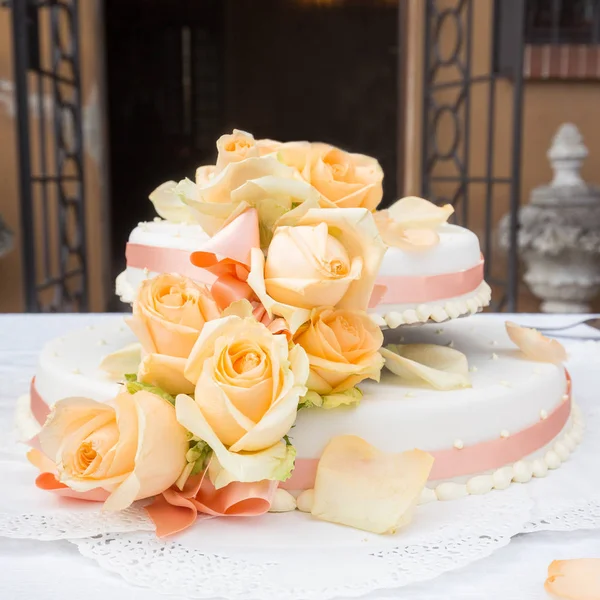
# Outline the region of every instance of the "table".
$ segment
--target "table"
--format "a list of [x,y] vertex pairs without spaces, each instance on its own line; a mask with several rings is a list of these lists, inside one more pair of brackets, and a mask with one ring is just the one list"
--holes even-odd
[[[386,600],[396,599],[429,600],[496,598],[491,594],[503,589],[504,600],[533,600],[549,598],[542,589],[547,567],[554,558],[600,557],[600,530],[561,533],[545,532],[516,536],[509,545],[485,559],[426,583],[407,587],[393,592],[368,596],[369,599]],[[99,568],[96,563],[81,556],[76,547],[67,541],[45,542],[0,538],[0,599],[5,600],[79,600],[82,596],[89,600],[165,600],[165,596],[149,590],[133,587],[117,576]],[[0,315],[0,439],[6,440],[15,435],[12,424],[16,397],[27,392],[30,379],[34,373],[38,355],[44,343],[71,330],[89,325],[100,326],[121,316],[103,315]],[[512,320],[525,324],[561,324],[579,320],[579,316],[506,315]],[[22,448],[15,445],[1,451],[0,458],[22,455]],[[573,335],[586,335],[590,332],[580,328],[572,331]],[[565,340],[565,344],[572,344],[574,340]]]

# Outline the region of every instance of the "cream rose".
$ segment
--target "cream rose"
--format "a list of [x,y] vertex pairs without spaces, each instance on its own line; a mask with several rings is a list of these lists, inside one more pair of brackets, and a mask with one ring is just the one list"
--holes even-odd
[[383,171],[377,160],[365,155],[349,153],[334,147],[323,144],[312,144],[309,172],[303,169],[303,175],[322,195],[328,201],[341,208],[363,207],[373,212],[381,201],[383,194],[382,182],[383,178]]
[[139,340],[145,352],[167,355],[173,357],[187,358],[191,351],[205,323],[220,316],[220,312],[207,287],[188,278],[172,274],[162,274],[154,278],[144,281],[140,287],[137,298],[133,306],[133,316],[128,320],[128,324]]
[[70,398],[58,401],[39,435],[41,446],[45,455],[55,463],[59,481],[76,491],[83,492],[100,488],[111,493],[104,505],[107,510],[123,510],[136,500],[154,496],[169,488],[177,479],[186,465],[186,453],[188,449],[187,431],[177,422],[173,406],[160,397],[145,391],[140,391],[132,395],[126,392],[119,394],[112,402],[107,404],[84,398]]
[[321,395],[344,393],[368,377],[378,381],[384,360],[379,351],[383,342],[383,335],[380,329],[364,311],[353,311],[341,309],[324,308],[312,310],[309,322],[299,329],[293,341],[303,347],[307,354],[310,365],[310,374],[307,387]]
[[320,197],[319,192],[303,179],[295,168],[286,165],[278,159],[275,154],[269,153],[263,156],[253,156],[229,162],[222,170],[216,171],[211,178],[206,177],[194,183],[187,179],[180,182],[176,188],[181,201],[193,209],[195,217],[209,235],[213,235],[235,216],[248,207],[255,207],[258,211],[261,227],[270,231],[279,217],[309,199],[318,204]]
[[269,313],[280,315],[286,319],[292,332],[309,319],[309,310],[321,306],[328,306],[356,310],[366,310],[385,249],[376,227],[372,214],[366,209],[310,209],[292,225],[283,225],[276,228],[265,258],[260,250],[254,249],[251,254],[251,271],[247,281]]
[[186,364],[185,377],[195,383],[194,398],[179,394],[175,400],[178,421],[213,449],[219,468],[211,469],[216,487],[221,487],[233,480],[247,482],[268,479],[286,479],[293,465],[293,455],[283,439],[295,421],[299,398],[305,394],[309,368],[306,354],[300,346],[289,346],[285,335],[275,335],[265,326],[253,319],[232,315],[206,324]]
[[232,162],[238,162],[251,157],[259,157],[259,152],[256,141],[251,134],[240,130],[234,129],[232,134],[227,134],[220,137],[217,142],[217,146],[218,154],[216,164],[216,170],[220,171]]

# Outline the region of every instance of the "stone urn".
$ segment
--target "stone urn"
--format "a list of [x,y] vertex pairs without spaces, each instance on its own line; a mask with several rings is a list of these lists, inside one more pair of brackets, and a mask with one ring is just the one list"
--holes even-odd
[[[600,292],[600,188],[586,183],[581,179],[580,168],[588,153],[580,133],[574,124],[564,124],[559,129],[547,154],[554,172],[554,178],[550,184],[537,187],[531,192],[530,203],[520,208],[519,215],[518,250],[525,267],[524,280],[533,294],[542,300],[541,311],[548,313],[583,313],[592,312],[590,303]],[[501,247],[508,249],[510,221],[507,214],[500,223],[499,238]]]

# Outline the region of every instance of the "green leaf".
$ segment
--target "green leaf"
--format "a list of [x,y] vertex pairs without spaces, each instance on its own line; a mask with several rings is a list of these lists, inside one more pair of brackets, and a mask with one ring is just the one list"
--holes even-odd
[[273,470],[271,479],[279,481],[285,481],[290,478],[295,465],[296,450],[294,446],[290,444],[286,442],[286,456],[281,460],[279,465]]
[[317,392],[310,390],[312,391],[308,391],[306,395],[300,399],[299,405],[298,409],[316,407],[321,407],[323,403],[322,397]]
[[300,401],[298,409],[315,407],[327,410],[333,409],[341,406],[358,405],[363,396],[362,392],[356,387],[350,389],[340,393],[327,395],[321,395],[313,391],[309,391]]
[[194,465],[191,474],[194,475],[201,473],[207,468],[210,458],[212,454],[212,450],[206,442],[201,440],[196,441],[191,439],[189,449],[185,456],[188,463],[193,463]]
[[342,393],[322,396],[322,408],[327,410],[336,408],[342,406],[358,405],[363,397],[362,393],[356,386]]
[[127,390],[130,394],[134,394],[139,391],[146,391],[156,395],[162,398],[167,401],[175,407],[175,398],[160,388],[144,383],[137,381],[128,381],[125,385]]
[[125,374],[124,376],[126,381],[129,382],[136,382],[137,380],[137,374],[133,373],[129,374]]
[[283,439],[286,443],[286,446],[291,446],[292,444],[288,435],[285,435],[283,438]]

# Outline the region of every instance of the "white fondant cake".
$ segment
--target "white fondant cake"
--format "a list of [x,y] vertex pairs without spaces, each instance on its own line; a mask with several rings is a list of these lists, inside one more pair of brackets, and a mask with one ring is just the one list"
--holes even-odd
[[[441,322],[468,314],[474,314],[490,303],[491,289],[481,278],[471,285],[467,283],[465,293],[447,295],[442,291],[432,298],[429,294],[430,286],[423,291],[424,296],[416,300],[401,302],[395,301],[395,294],[406,294],[407,290],[414,296],[414,279],[429,278],[444,275],[455,277],[461,273],[478,267],[481,263],[481,253],[477,236],[469,230],[455,225],[445,224],[437,229],[440,239],[437,245],[426,250],[412,251],[391,247],[387,249],[380,269],[378,283],[389,287],[383,299],[372,312],[376,320],[381,326],[394,328],[402,325],[429,321]],[[158,255],[152,254],[145,262],[142,256],[149,253],[143,248],[165,250],[165,254],[161,258],[169,263],[173,258],[173,251],[196,251],[210,238],[199,224],[173,223],[158,219],[153,222],[140,223],[131,233],[127,251],[127,267],[116,279],[116,292],[123,302],[132,303],[140,284],[145,279],[155,277],[159,272],[151,267]],[[194,279],[210,284],[214,278],[207,272],[189,265],[184,256],[179,259],[190,269],[189,273]],[[133,253],[132,245],[142,249],[137,255]]]
[[[473,232],[465,228],[450,224],[444,224],[438,227],[439,243],[432,247],[424,250],[407,250],[396,247],[389,247],[386,252],[380,269],[378,283],[391,287],[373,312],[381,316],[378,322],[383,326],[394,328],[402,325],[429,321],[441,322],[468,314],[474,314],[489,304],[491,297],[491,289],[482,278],[482,257],[478,238]],[[459,295],[449,292],[448,279],[430,285],[426,283],[419,299],[419,291],[414,289],[423,278],[433,278],[444,275],[454,277],[479,267],[481,276],[473,275],[470,282],[465,280]],[[394,295],[407,295],[412,296],[411,301],[398,302]]]
[[[158,218],[151,222],[141,222],[132,231],[129,238],[128,250],[131,245],[147,248],[174,250],[179,250],[191,252],[199,249],[209,238],[200,225],[195,223],[174,223]],[[134,301],[138,288],[143,280],[157,276],[159,272],[152,269],[152,260],[145,262],[141,258],[131,259],[131,253],[128,257],[126,269],[120,273],[116,280],[116,293],[123,302],[130,303]],[[205,273],[201,281],[209,283],[214,279],[206,272],[196,269],[197,273]]]
[[[472,388],[444,391],[405,383],[384,369],[381,383],[365,382],[360,386],[365,394],[360,404],[354,407],[339,407],[334,410],[311,408],[300,410],[290,436],[297,450],[297,461],[318,459],[330,439],[337,435],[356,435],[376,445],[383,451],[396,452],[419,448],[432,452],[451,450],[461,451],[490,441],[505,439],[544,420],[567,400],[568,384],[563,366],[528,360],[509,342],[502,319],[479,316],[468,322],[449,322],[442,327],[432,324],[406,331],[403,341],[451,345],[465,354],[469,360]],[[82,396],[101,401],[112,399],[119,392],[120,384],[99,368],[102,357],[137,341],[121,319],[116,319],[115,324],[101,329],[91,328],[70,333],[47,344],[41,353],[34,386],[41,398],[49,404],[70,396]],[[440,499],[448,499],[484,488],[492,489],[494,475],[500,489],[508,476],[508,483],[524,469],[537,470],[537,476],[544,476],[548,469],[558,467],[581,438],[582,428],[578,414],[574,424],[565,420],[565,430],[554,436],[562,441],[551,440],[507,463],[506,467],[449,478],[459,487],[448,487],[447,483],[433,484]],[[519,461],[514,475],[507,472]],[[485,482],[476,478],[487,472]],[[424,493],[423,501],[434,499]]]
[[407,384],[384,368],[380,383],[365,381],[360,385],[365,396],[358,407],[339,407],[334,410],[309,409],[300,411],[291,435],[300,457],[318,458],[331,437],[344,434],[356,435],[370,441],[383,451],[396,452],[417,448],[436,450],[451,448],[456,440],[461,440],[467,446],[498,438],[502,429],[513,433],[539,421],[540,411],[545,410],[549,413],[562,402],[567,387],[563,366],[526,360],[510,341],[501,320],[475,317],[467,322],[448,322],[441,327],[430,324],[403,332],[405,343],[427,343],[452,346],[467,356],[472,384],[472,388],[440,391],[429,387]]

